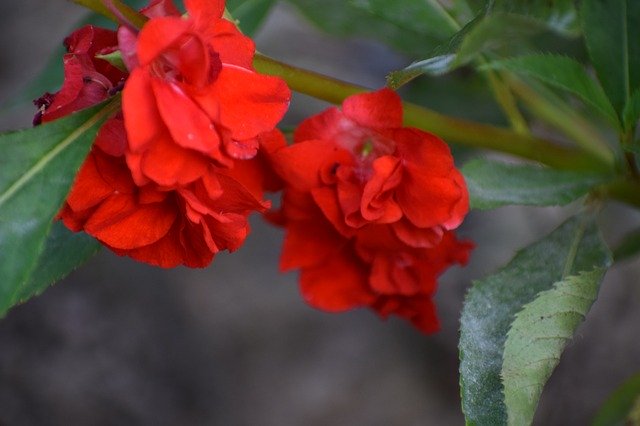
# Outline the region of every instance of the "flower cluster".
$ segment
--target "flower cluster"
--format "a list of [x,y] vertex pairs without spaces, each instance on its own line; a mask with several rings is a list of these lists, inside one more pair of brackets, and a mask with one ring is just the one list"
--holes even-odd
[[435,136],[419,130],[402,127],[402,106],[399,97],[392,90],[384,89],[377,92],[353,96],[345,100],[341,110],[334,107],[303,122],[296,130],[294,144],[279,150],[272,155],[274,167],[285,183],[282,208],[277,220],[287,229],[281,263],[282,269],[301,268],[300,286],[303,296],[310,305],[329,311],[340,311],[360,306],[371,307],[384,317],[394,313],[407,319],[424,332],[436,331],[438,325],[432,300],[437,278],[446,268],[455,263],[465,264],[473,244],[457,241],[453,231],[462,221],[468,210],[468,196],[462,175],[455,167],[448,146]]
[[122,91],[122,109],[103,124],[59,215],[69,229],[87,232],[116,253],[162,267],[208,265],[218,251],[239,249],[249,232],[248,217],[252,212],[265,212],[271,205],[262,199],[265,191],[283,188],[283,206],[269,217],[287,230],[280,264],[283,270],[301,269],[300,283],[303,296],[310,305],[330,312],[363,306],[371,308],[384,317],[393,314],[406,318],[424,332],[436,331],[438,324],[432,299],[439,275],[452,264],[465,264],[473,244],[458,240],[454,233],[469,209],[464,178],[456,169],[447,145],[432,134],[402,126],[402,105],[397,93],[387,89],[346,98],[341,109],[334,107],[304,121],[295,132],[293,145],[287,146],[284,136],[275,127],[289,107],[290,91],[281,79],[257,73],[252,66],[256,46],[223,16],[224,0],[185,0],[187,14],[183,17],[170,0],[153,0],[142,12],[149,19],[140,30],[124,24],[116,32],[85,25],[64,40],[68,52],[64,58],[65,81],[60,91],[37,99],[38,112],[33,123],[47,122],[102,101]]
[[[48,121],[105,99],[123,86],[123,110],[102,126],[89,156],[82,167],[60,216],[66,225],[74,231],[84,230],[117,253],[163,267],[179,266],[204,267],[210,263],[216,252],[240,248],[249,230],[247,219],[250,212],[267,210],[269,203],[262,200],[263,189],[260,161],[256,157],[261,141],[267,139],[288,108],[290,91],[281,79],[258,74],[251,66],[255,49],[252,39],[241,34],[233,24],[223,18],[224,1],[186,0],[188,16],[183,18],[170,1],[155,0],[143,11],[150,19],[138,33],[123,25],[117,33],[88,26],[77,31],[66,39],[65,81],[61,91],[37,100],[40,111],[35,121]],[[116,50],[120,51],[127,68],[124,72],[102,58]]]

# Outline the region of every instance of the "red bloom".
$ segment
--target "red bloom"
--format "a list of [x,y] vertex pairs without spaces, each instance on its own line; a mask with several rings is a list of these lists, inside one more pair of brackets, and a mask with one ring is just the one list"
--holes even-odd
[[96,57],[96,55],[110,53],[117,49],[117,37],[116,32],[88,25],[74,32],[64,40],[68,52],[63,59],[65,80],[60,91],[52,95],[48,93],[34,102],[38,106],[39,111],[34,119],[34,124],[50,121],[67,115],[73,112],[96,104],[106,99],[113,94],[114,89],[126,78],[127,74],[115,67],[105,60]]
[[[264,189],[274,186],[274,176],[269,172],[261,155],[252,159],[261,145],[269,152],[284,145],[284,138],[274,127],[287,108],[290,92],[282,80],[257,74],[251,67],[253,42],[239,33],[231,23],[220,18],[225,2],[186,1],[190,17],[168,16],[180,14],[169,0],[153,0],[143,12],[151,18],[138,35],[127,29],[116,32],[88,27],[75,32],[66,41],[70,53],[65,56],[65,83],[56,95],[46,95],[38,101],[42,120],[47,121],[100,102],[120,89],[124,80],[123,111],[116,114],[103,125],[59,216],[70,229],[89,233],[118,254],[163,267],[178,266],[205,267],[221,249],[232,251],[240,247],[249,231],[247,216],[254,211],[264,211],[270,204],[262,199]],[[110,53],[119,46],[125,62],[134,67],[130,76],[94,55],[101,53]],[[128,55],[131,46],[137,47],[137,54]]]
[[385,317],[393,313],[409,319],[425,333],[437,329],[437,320],[431,298],[436,288],[437,276],[454,263],[466,263],[472,244],[457,241],[452,230],[460,224],[468,210],[468,196],[463,178],[455,167],[447,145],[432,134],[402,126],[402,107],[399,97],[392,91],[385,89],[374,93],[352,96],[344,102],[342,109],[332,108],[303,122],[295,133],[295,144],[273,153],[274,167],[286,183],[280,219],[287,230],[281,264],[282,269],[301,268],[301,291],[309,304],[332,312],[359,306],[369,306]]
[[123,97],[123,109],[129,144],[126,156],[136,184],[143,185],[152,182],[165,186],[186,185],[204,176],[212,162],[218,166],[231,167],[234,160],[252,158],[257,152],[259,135],[274,128],[288,107],[290,92],[285,83],[280,79],[259,74],[252,69],[252,62],[255,49],[252,40],[242,35],[232,23],[222,18],[225,1],[185,0],[189,17],[171,16],[151,18],[140,32],[133,47],[125,29],[121,47],[125,53],[135,47],[136,54],[130,62],[134,67],[126,84]]
[[153,184],[140,187],[135,184],[123,156],[111,156],[95,145],[78,175],[76,182],[60,215],[66,225],[74,231],[83,230],[99,240],[118,254],[127,255],[141,261],[164,267],[172,267],[182,264],[192,267],[204,267],[210,263],[215,253],[226,249],[232,251],[240,247],[249,231],[247,217],[250,212],[263,210],[269,206],[258,198],[240,181],[242,177],[210,168],[207,174],[197,181],[176,190],[168,190]]

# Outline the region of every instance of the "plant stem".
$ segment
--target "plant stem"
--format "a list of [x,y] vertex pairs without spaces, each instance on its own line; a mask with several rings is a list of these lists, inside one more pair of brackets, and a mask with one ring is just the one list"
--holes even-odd
[[[107,0],[111,5],[117,9],[117,11],[133,25],[137,28],[140,29],[148,19],[148,18],[143,15],[134,9],[123,3],[119,0]],[[99,0],[69,0],[75,3],[85,7],[115,22],[119,22],[118,17],[107,7],[103,1]]]
[[[593,155],[574,149],[559,146],[549,141],[528,135],[519,134],[510,130],[448,116],[411,103],[404,102],[404,121],[406,125],[434,133],[448,141],[471,147],[488,149],[518,156],[522,158],[538,161],[553,167],[565,169],[594,170],[610,170],[610,165]],[[278,76],[284,79],[292,90],[336,104],[341,103],[346,97],[369,90],[369,89],[285,64],[257,53],[254,59],[254,67],[262,73]]]

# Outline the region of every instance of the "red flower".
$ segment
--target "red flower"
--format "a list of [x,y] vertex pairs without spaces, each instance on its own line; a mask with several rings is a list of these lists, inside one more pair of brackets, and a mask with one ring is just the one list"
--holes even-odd
[[106,99],[113,94],[116,87],[126,78],[127,74],[112,65],[104,59],[96,58],[96,54],[105,54],[113,52],[118,47],[116,32],[88,25],[74,32],[64,40],[68,53],[64,55],[63,61],[64,67],[64,83],[60,91],[52,95],[48,93],[34,102],[39,109],[34,120],[34,124],[50,121],[67,115],[73,112],[96,104]]
[[[265,210],[270,204],[262,199],[263,191],[274,186],[275,179],[262,155],[253,158],[261,144],[268,153],[285,145],[284,138],[274,127],[286,110],[290,93],[282,80],[257,74],[251,67],[253,42],[239,33],[231,23],[220,18],[225,2],[187,1],[190,18],[179,18],[177,10],[169,0],[154,0],[142,11],[151,18],[138,36],[127,29],[114,32],[86,26],[73,34],[66,41],[70,53],[65,56],[65,81],[59,93],[46,95],[38,101],[42,120],[47,121],[100,102],[120,89],[125,78],[122,109],[101,127],[91,152],[82,167],[60,215],[66,226],[75,231],[83,230],[117,253],[163,267],[178,266],[205,267],[218,251],[239,249],[249,231],[247,217],[252,212]],[[118,47],[118,38],[125,62],[135,67],[129,76],[95,55],[109,53]],[[137,55],[127,56],[127,48],[137,47]]]
[[300,284],[304,299],[313,306],[330,311],[338,311],[360,306],[369,306],[385,317],[393,313],[408,319],[424,332],[437,330],[437,320],[431,298],[436,288],[438,275],[454,263],[465,264],[472,244],[457,241],[452,230],[460,224],[468,210],[468,196],[463,178],[455,167],[448,146],[435,136],[419,130],[402,127],[402,107],[399,97],[392,91],[386,89],[373,93],[353,96],[345,100],[342,109],[332,108],[303,122],[295,133],[295,143],[272,154],[275,169],[285,181],[286,188],[279,220],[287,228],[281,264],[282,269],[301,268]]
[[171,267],[183,264],[190,267],[204,267],[210,263],[215,253],[224,250],[233,251],[240,247],[249,231],[247,217],[250,212],[264,210],[269,204],[260,201],[241,181],[242,173],[225,173],[212,168],[199,180],[177,190],[170,190],[151,184],[140,187],[135,184],[123,156],[113,156],[106,153],[96,144],[77,176],[75,184],[60,215],[66,226],[75,231],[84,230],[120,255],[127,255],[141,261],[164,267]]
[[167,16],[151,18],[140,32],[134,46],[126,35],[121,46],[126,55],[135,46],[136,54],[130,62],[134,68],[126,84],[123,96],[123,109],[129,144],[126,156],[136,184],[143,185],[152,182],[165,186],[185,185],[203,177],[212,162],[217,166],[232,167],[234,159],[251,159],[257,152],[259,134],[273,129],[287,109],[291,93],[282,79],[259,74],[252,69],[252,62],[255,49],[252,40],[242,35],[232,23],[222,18],[224,1],[187,0],[185,3],[189,17]]

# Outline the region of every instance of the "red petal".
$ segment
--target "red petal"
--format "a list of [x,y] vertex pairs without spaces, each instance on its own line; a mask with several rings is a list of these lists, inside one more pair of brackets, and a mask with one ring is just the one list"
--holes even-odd
[[392,228],[396,237],[404,243],[414,248],[429,248],[435,246],[441,241],[444,230],[439,226],[428,228],[418,228],[406,219],[404,219],[392,224]]
[[388,137],[396,141],[397,145],[398,153],[404,163],[419,168],[430,175],[441,176],[448,176],[454,167],[453,157],[447,144],[436,136],[432,134],[416,129],[406,128],[383,133]]
[[402,177],[400,162],[397,158],[389,156],[382,156],[373,161],[373,168],[374,174],[364,187],[360,208],[361,214],[364,219],[378,223],[390,223],[398,221],[402,216],[402,211],[394,199],[391,191],[400,184]]
[[160,17],[149,20],[143,27],[138,36],[137,47],[138,58],[140,65],[145,66],[149,64],[174,44],[186,33],[191,30],[192,23],[189,20],[178,17]]
[[423,333],[429,334],[438,331],[440,327],[434,303],[430,297],[424,296],[422,297],[390,297],[392,298],[384,297],[377,302],[373,308],[384,318],[388,317],[391,313],[408,320]]
[[335,157],[338,149],[333,143],[316,140],[310,140],[303,142],[294,144],[277,151],[272,154],[273,166],[276,172],[292,187],[298,190],[304,191],[308,191],[313,188],[321,186],[320,173],[323,166],[329,162]]
[[300,287],[304,300],[312,306],[330,312],[337,312],[371,304],[375,299],[374,295],[368,290],[366,270],[357,258],[348,252],[342,251],[337,253],[320,266],[312,268],[303,268],[300,277]]
[[373,290],[379,294],[394,295],[404,295],[408,296],[415,295],[420,289],[419,277],[413,263],[413,259],[407,253],[399,252],[394,252],[384,253],[377,254],[372,264],[371,273],[369,282]]
[[335,107],[330,108],[303,121],[296,129],[294,133],[294,142],[297,144],[309,140],[315,140],[332,141],[335,136],[342,131],[345,126],[353,126],[353,123],[345,117],[339,109]]
[[348,97],[343,103],[342,108],[344,115],[353,120],[362,126],[376,129],[383,128],[397,128],[402,127],[402,105],[400,97],[393,91],[386,88],[375,92],[359,94]]
[[173,143],[173,141],[168,135],[164,135],[155,139],[155,140],[143,154],[140,165],[140,169],[145,176],[157,183],[164,186],[184,185],[194,181],[202,176],[206,173],[209,163],[203,155],[191,150],[182,148]]
[[163,120],[175,142],[182,147],[193,149],[216,158],[221,156],[219,148],[220,140],[209,117],[175,84],[156,79],[152,79],[151,85],[155,96],[158,109]]
[[241,141],[254,138],[263,132],[272,130],[280,120],[288,108],[290,97],[290,91],[285,82],[278,78],[264,75],[239,67],[228,65],[223,65],[218,77],[210,87],[209,93],[203,96],[214,96],[219,99],[220,107],[220,123],[230,131],[233,139]]
[[239,66],[248,69],[253,70],[253,59],[255,52],[255,45],[252,39],[243,35],[234,24],[224,19],[220,19],[215,22],[215,24],[209,27],[204,31],[207,41],[211,47],[219,56],[222,63]]
[[137,51],[138,34],[126,26],[122,26],[117,30],[118,40],[118,44],[122,57],[123,62],[129,71],[132,71],[139,66]]
[[105,122],[100,129],[96,137],[95,145],[108,155],[118,157],[123,156],[127,146],[127,140],[126,131],[124,127],[124,120],[121,118],[112,118]]
[[205,27],[211,25],[221,18],[224,12],[225,4],[225,0],[185,0],[185,6],[191,18],[193,18],[197,23],[198,28]]
[[151,83],[151,78],[147,69],[139,68],[132,72],[125,85],[123,92],[123,115],[130,149],[133,151],[138,151],[142,149],[159,134],[166,131],[159,115],[153,94]]
[[90,153],[86,159],[76,177],[72,188],[67,198],[67,202],[72,210],[77,211],[82,211],[97,205],[113,193],[113,188],[102,177],[97,168],[94,154]]
[[[165,268],[171,268],[187,262],[185,251],[180,242],[178,231],[179,224],[176,222],[170,231],[163,237],[159,240],[151,244],[141,247],[129,250],[122,250],[114,249],[117,254],[129,256],[139,261]],[[206,266],[208,262],[204,265],[188,265],[194,267],[198,267]]]
[[293,221],[286,224],[286,232],[280,262],[280,270],[285,271],[297,268],[303,268],[320,265],[331,256],[345,244],[346,240],[337,234],[328,223],[312,221]]
[[407,218],[415,225],[422,228],[428,228],[447,223],[455,219],[453,215],[455,207],[463,196],[463,192],[456,182],[449,178],[426,176],[416,173],[406,173],[402,184],[396,191],[396,198]]
[[85,231],[108,245],[118,249],[130,249],[144,246],[157,241],[168,232],[176,217],[177,212],[170,204],[160,203],[144,205],[136,205],[132,195],[122,195],[111,197],[101,204],[85,225]]
[[340,205],[336,192],[333,188],[325,187],[321,187],[319,188],[314,188],[311,192],[313,199],[321,210],[324,215],[335,228],[338,232],[346,237],[352,236],[357,230],[345,224],[344,214]]

